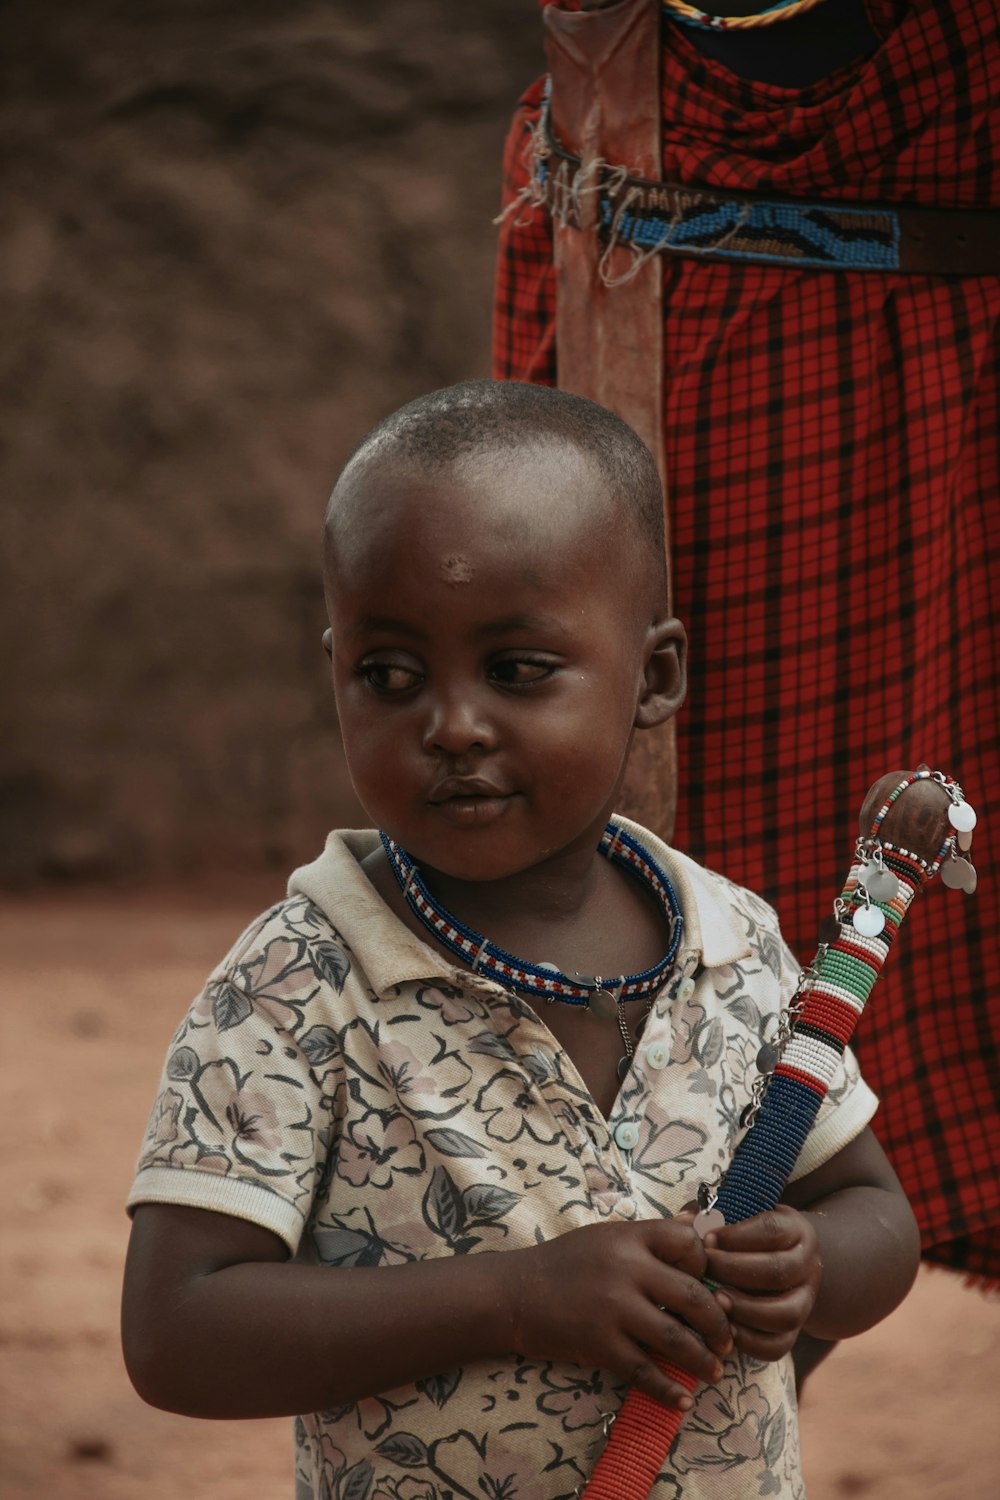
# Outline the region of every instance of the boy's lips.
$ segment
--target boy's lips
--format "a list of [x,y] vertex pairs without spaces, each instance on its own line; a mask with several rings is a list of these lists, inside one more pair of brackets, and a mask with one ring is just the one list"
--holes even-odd
[[436,784],[428,795],[427,800],[434,805],[457,800],[504,798],[512,794],[506,789],[480,778],[449,777]]
[[478,826],[494,821],[504,811],[514,793],[480,778],[467,778],[449,777],[437,784],[428,795],[427,802],[456,827]]

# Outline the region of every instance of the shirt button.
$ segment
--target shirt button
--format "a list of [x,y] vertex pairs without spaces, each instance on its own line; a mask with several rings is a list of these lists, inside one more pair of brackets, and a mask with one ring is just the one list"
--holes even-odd
[[645,1048],[645,1059],[650,1068],[657,1071],[664,1069],[669,1063],[669,1053],[667,1047],[662,1043],[653,1043]]
[[678,999],[682,1002],[688,1001],[694,993],[696,986],[695,981],[692,977],[688,976],[683,979],[678,987],[677,993]]
[[614,1129],[614,1139],[619,1148],[625,1151],[631,1151],[638,1142],[639,1134],[637,1125],[631,1121],[623,1121]]

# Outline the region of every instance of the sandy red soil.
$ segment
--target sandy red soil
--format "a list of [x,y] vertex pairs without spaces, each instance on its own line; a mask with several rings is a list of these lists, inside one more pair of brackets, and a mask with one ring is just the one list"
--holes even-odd
[[[120,1360],[117,1325],[120,1276],[128,1229],[122,1206],[165,1044],[190,995],[247,919],[281,892],[273,883],[229,889],[7,898],[0,905],[0,938],[5,986],[0,1063],[4,1104],[0,1189],[6,1209],[0,1253],[0,1494],[7,1500],[291,1500],[288,1423],[196,1423],[148,1409],[132,1392]],[[996,1493],[1000,1457],[996,1397],[1000,1379],[1000,1307],[945,1273],[923,1272],[907,1303],[880,1327],[843,1347],[813,1379],[803,1402],[803,1438],[810,1500],[863,1496],[878,1500],[982,1500]]]

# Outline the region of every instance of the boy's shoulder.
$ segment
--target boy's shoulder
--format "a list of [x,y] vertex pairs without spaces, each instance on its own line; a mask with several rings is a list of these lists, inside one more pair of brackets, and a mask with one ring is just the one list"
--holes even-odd
[[316,986],[343,994],[347,988],[370,996],[390,991],[409,978],[454,978],[451,966],[408,930],[390,910],[365,873],[362,861],[379,847],[378,833],[371,830],[343,830],[330,833],[319,857],[291,873],[286,896],[251,921],[209,977],[207,990],[228,987],[260,998]]
[[308,896],[292,893],[252,919],[211,973],[207,985],[231,984],[254,994],[268,990],[305,968],[310,969],[318,980],[332,984],[340,991],[351,966],[348,946],[342,934],[328,916]]
[[772,906],[754,891],[701,864],[689,855],[665,843],[656,835],[640,825],[616,816],[615,822],[645,847],[676,886],[690,936],[703,951],[708,962],[718,964],[738,961],[756,951],[771,967],[775,966],[776,950],[784,947],[778,915]]

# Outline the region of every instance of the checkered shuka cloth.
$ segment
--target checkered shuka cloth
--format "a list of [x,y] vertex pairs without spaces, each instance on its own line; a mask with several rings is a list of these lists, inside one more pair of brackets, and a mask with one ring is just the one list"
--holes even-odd
[[[1000,276],[967,278],[795,269],[750,262],[664,257],[665,419],[675,608],[691,634],[689,700],[678,721],[680,796],[675,841],[681,849],[774,902],[792,948],[807,962],[838,883],[844,848],[868,785],[888,767],[929,763],[954,775],[982,816],[974,850],[981,881],[976,898],[923,903],[854,1040],[866,1077],[882,1100],[874,1125],[921,1222],[925,1257],[989,1282],[1000,1280],[1000,1130],[997,1119],[1000,927],[993,859],[1000,769],[997,703],[1000,578]],[[665,25],[662,66],[665,181],[804,198],[974,208],[1000,206],[1000,12],[979,0],[872,0],[869,9],[884,42],[870,59],[800,92],[745,81],[697,52],[680,27]],[[556,384],[551,222],[545,208],[520,208],[501,223],[494,320],[495,377]],[[530,137],[542,102],[542,80],[521,99],[505,148],[504,201],[510,204],[530,177]]]

